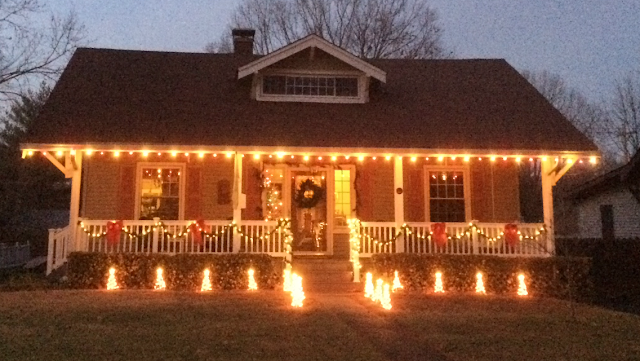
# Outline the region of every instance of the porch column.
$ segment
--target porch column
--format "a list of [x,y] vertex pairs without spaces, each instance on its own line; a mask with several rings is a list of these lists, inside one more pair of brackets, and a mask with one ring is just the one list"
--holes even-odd
[[[399,231],[404,223],[404,210],[403,167],[403,160],[401,156],[396,156],[394,163],[394,206],[395,222],[396,232]],[[396,241],[396,253],[404,253],[404,237],[399,237]]]
[[546,250],[551,255],[555,254],[555,231],[553,205],[553,187],[562,176],[574,165],[576,160],[573,158],[568,158],[564,159],[557,158],[553,161],[551,158],[541,159],[541,176],[544,223],[547,228]]
[[551,159],[541,160],[541,177],[542,191],[543,215],[544,223],[547,229],[546,249],[551,255],[555,254],[554,216],[553,209],[553,187],[554,183],[553,166]]
[[[234,176],[232,200],[233,206],[233,222],[237,227],[241,227],[241,210],[246,206],[246,199],[242,191],[242,169],[243,155],[236,152],[234,158]],[[241,235],[237,232],[233,232],[233,252],[238,253],[241,246]]]
[[69,219],[69,232],[71,238],[67,253],[78,251],[83,251],[84,247],[80,243],[80,237],[78,237],[78,222],[79,218],[80,196],[82,172],[82,151],[71,151],[65,154],[65,158],[66,178],[71,178],[72,183],[71,186],[70,212]]

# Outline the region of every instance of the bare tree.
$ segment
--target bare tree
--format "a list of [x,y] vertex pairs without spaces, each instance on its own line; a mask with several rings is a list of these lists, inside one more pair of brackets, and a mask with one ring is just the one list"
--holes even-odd
[[633,76],[633,74],[629,74],[616,84],[615,91],[610,107],[610,114],[612,121],[612,127],[608,129],[610,136],[613,141],[613,145],[625,162],[629,160],[640,148],[640,76]]
[[576,89],[569,87],[566,83],[559,75],[547,72],[548,71],[537,72],[521,71],[522,75],[556,108],[579,130],[601,147],[607,143],[605,130],[608,120],[605,110],[600,106],[590,101]]
[[[365,58],[441,58],[451,55],[444,50],[441,37],[442,32],[436,11],[431,9],[424,0],[244,0],[237,8],[231,20],[231,27],[248,28],[256,29],[255,50],[261,54],[265,54],[310,34],[316,34],[358,56]],[[217,50],[220,44],[229,44],[228,40],[220,39],[217,43],[207,48]]]
[[[84,34],[84,28],[78,21],[76,15],[72,12],[62,17],[50,12],[44,2],[40,0],[0,0],[0,100],[15,99],[31,84],[38,84],[44,80],[55,79],[64,67],[66,58],[72,53]],[[49,21],[39,21],[44,18]]]

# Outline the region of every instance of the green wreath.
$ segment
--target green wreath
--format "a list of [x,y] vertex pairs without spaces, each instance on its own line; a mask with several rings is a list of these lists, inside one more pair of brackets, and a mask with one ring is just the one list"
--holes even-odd
[[298,208],[302,208],[306,209],[315,207],[324,195],[324,189],[316,184],[309,178],[301,183],[300,187],[296,191],[294,199]]

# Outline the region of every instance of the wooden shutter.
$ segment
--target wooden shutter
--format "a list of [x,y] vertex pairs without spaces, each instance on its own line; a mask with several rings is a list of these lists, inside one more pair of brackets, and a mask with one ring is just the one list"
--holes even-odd
[[136,166],[126,165],[120,168],[120,177],[119,200],[119,219],[126,220],[132,220],[135,216],[135,212],[136,172]]
[[195,220],[202,217],[202,205],[201,176],[202,170],[198,167],[187,167],[186,178],[185,213],[185,219]]

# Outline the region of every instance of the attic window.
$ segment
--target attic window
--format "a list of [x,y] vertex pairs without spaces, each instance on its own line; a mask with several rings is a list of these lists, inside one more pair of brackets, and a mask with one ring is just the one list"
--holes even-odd
[[358,77],[318,76],[300,76],[278,75],[268,75],[263,77],[262,94],[267,95],[307,96],[314,97],[337,97],[354,98],[359,96],[358,87]]

